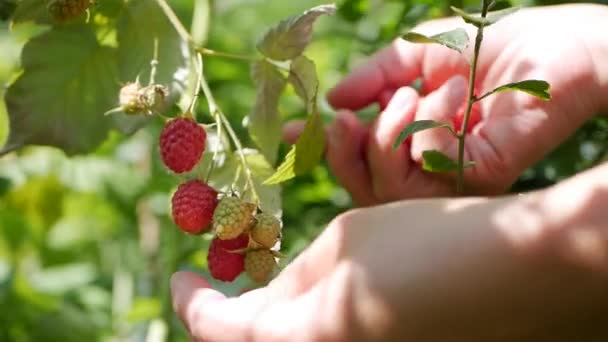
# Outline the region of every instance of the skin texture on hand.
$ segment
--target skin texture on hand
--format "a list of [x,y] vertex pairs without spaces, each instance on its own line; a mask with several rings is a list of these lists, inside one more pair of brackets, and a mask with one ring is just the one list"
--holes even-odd
[[[335,219],[318,239],[266,287],[254,290],[234,298],[227,298],[211,288],[204,279],[191,272],[177,272],[172,279],[173,305],[192,337],[198,341],[479,341],[542,341],[605,340],[608,336],[605,318],[608,313],[608,217],[604,209],[608,199],[608,163],[547,190],[528,195],[496,198],[441,199],[410,201],[351,211]],[[581,201],[572,202],[573,191],[583,197]]]
[[[503,84],[530,79],[547,80],[551,85],[552,102],[544,102],[522,92],[504,92],[489,97],[481,102],[482,120],[467,137],[465,148],[465,160],[475,160],[476,166],[465,171],[467,194],[491,195],[504,193],[524,170],[556,147],[593,115],[608,106],[608,41],[602,32],[608,32],[608,6],[582,4],[524,9],[487,28],[484,32],[476,83],[478,96]],[[351,193],[356,204],[363,206],[409,198],[455,195],[454,175],[430,174],[422,171],[420,166],[423,150],[437,149],[457,159],[457,140],[444,130],[436,129],[415,134],[412,141],[393,152],[392,145],[402,128],[414,120],[429,119],[449,123],[465,99],[472,43],[464,57],[454,51],[438,45],[413,44],[400,39],[373,56],[336,86],[328,95],[329,103],[339,110],[335,122],[329,130],[327,155],[328,163],[341,184]],[[459,27],[466,27],[471,41],[475,38],[475,30],[460,19],[451,18],[425,23],[413,31],[431,35]],[[378,102],[383,109],[371,126],[364,126],[352,112]],[[419,77],[423,82],[423,94],[418,94],[408,86]],[[298,124],[286,128],[286,135],[292,139],[297,136]]]

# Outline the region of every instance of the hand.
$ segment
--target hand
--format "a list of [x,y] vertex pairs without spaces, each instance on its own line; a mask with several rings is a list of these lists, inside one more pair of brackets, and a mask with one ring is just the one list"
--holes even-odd
[[[608,226],[603,206],[608,200],[608,164],[602,167],[545,191],[524,196],[514,196],[495,199],[465,199],[410,201],[352,211],[337,218],[315,242],[266,287],[248,292],[236,298],[229,298],[210,288],[208,282],[194,273],[178,271],[171,280],[174,307],[192,337],[197,341],[429,341],[539,341],[606,340],[605,316],[608,311],[608,296],[605,291],[608,281]],[[572,202],[572,191],[579,195],[580,201]]]
[[[543,102],[525,93],[507,92],[494,95],[481,102],[482,119],[467,137],[465,148],[465,159],[474,161],[478,164],[465,172],[466,188],[470,194],[492,195],[504,192],[526,168],[543,157],[577,129],[586,120],[608,105],[608,41],[602,33],[608,31],[608,7],[595,5],[567,5],[552,7],[525,9],[485,29],[477,75],[477,96],[503,84],[529,79],[547,80],[551,85],[552,102]],[[341,110],[329,132],[328,163],[338,179],[352,195],[355,202],[364,206],[407,198],[455,195],[454,177],[427,173],[420,168],[422,150],[437,149],[457,159],[457,140],[445,130],[437,129],[416,134],[411,144],[405,144],[393,152],[392,146],[401,129],[414,120],[430,119],[450,123],[465,98],[469,67],[467,58],[442,46],[414,44],[399,39],[376,55],[346,78],[329,93],[329,103]],[[469,38],[474,41],[475,31],[460,19],[451,18],[429,22],[414,30],[421,33],[432,34],[459,27],[468,27]],[[364,126],[351,112],[373,103],[386,106],[370,127]],[[423,82],[423,92],[420,96],[408,86],[419,77]],[[296,130],[293,126],[286,131],[293,138]],[[465,54],[470,56],[473,42]]]

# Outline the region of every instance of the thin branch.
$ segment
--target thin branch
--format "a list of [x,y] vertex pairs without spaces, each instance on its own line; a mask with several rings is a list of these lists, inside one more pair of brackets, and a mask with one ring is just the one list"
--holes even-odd
[[[466,135],[468,125],[473,104],[477,101],[474,93],[478,61],[483,37],[484,25],[479,25],[477,32],[472,60],[470,70],[469,81],[468,98],[464,121],[463,122],[458,136],[459,140],[458,153],[457,193],[463,193],[464,189],[464,158]],[[486,18],[489,6],[489,1],[483,0],[482,3],[482,10],[481,17]]]

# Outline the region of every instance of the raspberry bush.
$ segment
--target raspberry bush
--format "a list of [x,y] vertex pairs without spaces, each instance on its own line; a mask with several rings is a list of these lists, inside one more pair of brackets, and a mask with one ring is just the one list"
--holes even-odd
[[[173,316],[167,282],[174,270],[187,269],[202,273],[228,296],[263,285],[314,238],[330,219],[349,207],[350,201],[323,166],[315,167],[323,149],[322,121],[331,120],[331,112],[318,97],[362,59],[425,19],[452,14],[449,5],[480,11],[477,1],[392,1],[340,0],[336,17],[324,18],[334,10],[313,0],[282,1],[184,0],[117,0],[77,1],[64,18],[53,14],[56,3],[72,4],[72,0],[0,0],[0,96],[0,276],[0,306],[11,309],[0,312],[0,341],[70,341],[129,340],[187,341],[187,336]],[[515,187],[519,191],[545,186],[606,158],[608,127],[604,119],[590,122],[550,157],[525,173]],[[163,162],[160,139],[164,125],[178,119],[188,119],[206,132],[204,150],[189,171],[175,172]],[[213,231],[213,197],[218,201],[232,196],[252,205],[253,222],[236,246],[216,248],[224,242]],[[308,118],[307,132],[294,147],[279,146],[281,121],[298,117]],[[476,112],[487,89],[473,89],[474,99],[466,131],[475,129]],[[468,100],[452,123],[457,134],[464,124]],[[314,38],[311,47],[287,48],[280,36],[305,45]],[[376,107],[357,113],[364,119],[373,118]],[[512,5],[550,2],[512,0]],[[277,184],[301,174],[281,188]],[[236,267],[220,270],[232,260]],[[181,188],[189,189],[178,202]],[[306,7],[315,8],[302,17]]]

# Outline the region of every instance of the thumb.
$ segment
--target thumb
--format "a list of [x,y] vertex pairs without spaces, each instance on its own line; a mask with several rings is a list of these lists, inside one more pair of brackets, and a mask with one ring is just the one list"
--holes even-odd
[[[421,100],[415,118],[416,121],[423,120],[431,120],[447,124],[452,126],[452,119],[465,99],[467,88],[467,80],[461,76],[455,76],[447,81],[438,89]],[[415,134],[412,141],[411,152],[413,160],[417,162],[422,162],[422,153],[427,150],[438,150],[453,158],[457,158],[457,140],[451,132],[446,129],[440,128],[433,128]]]

